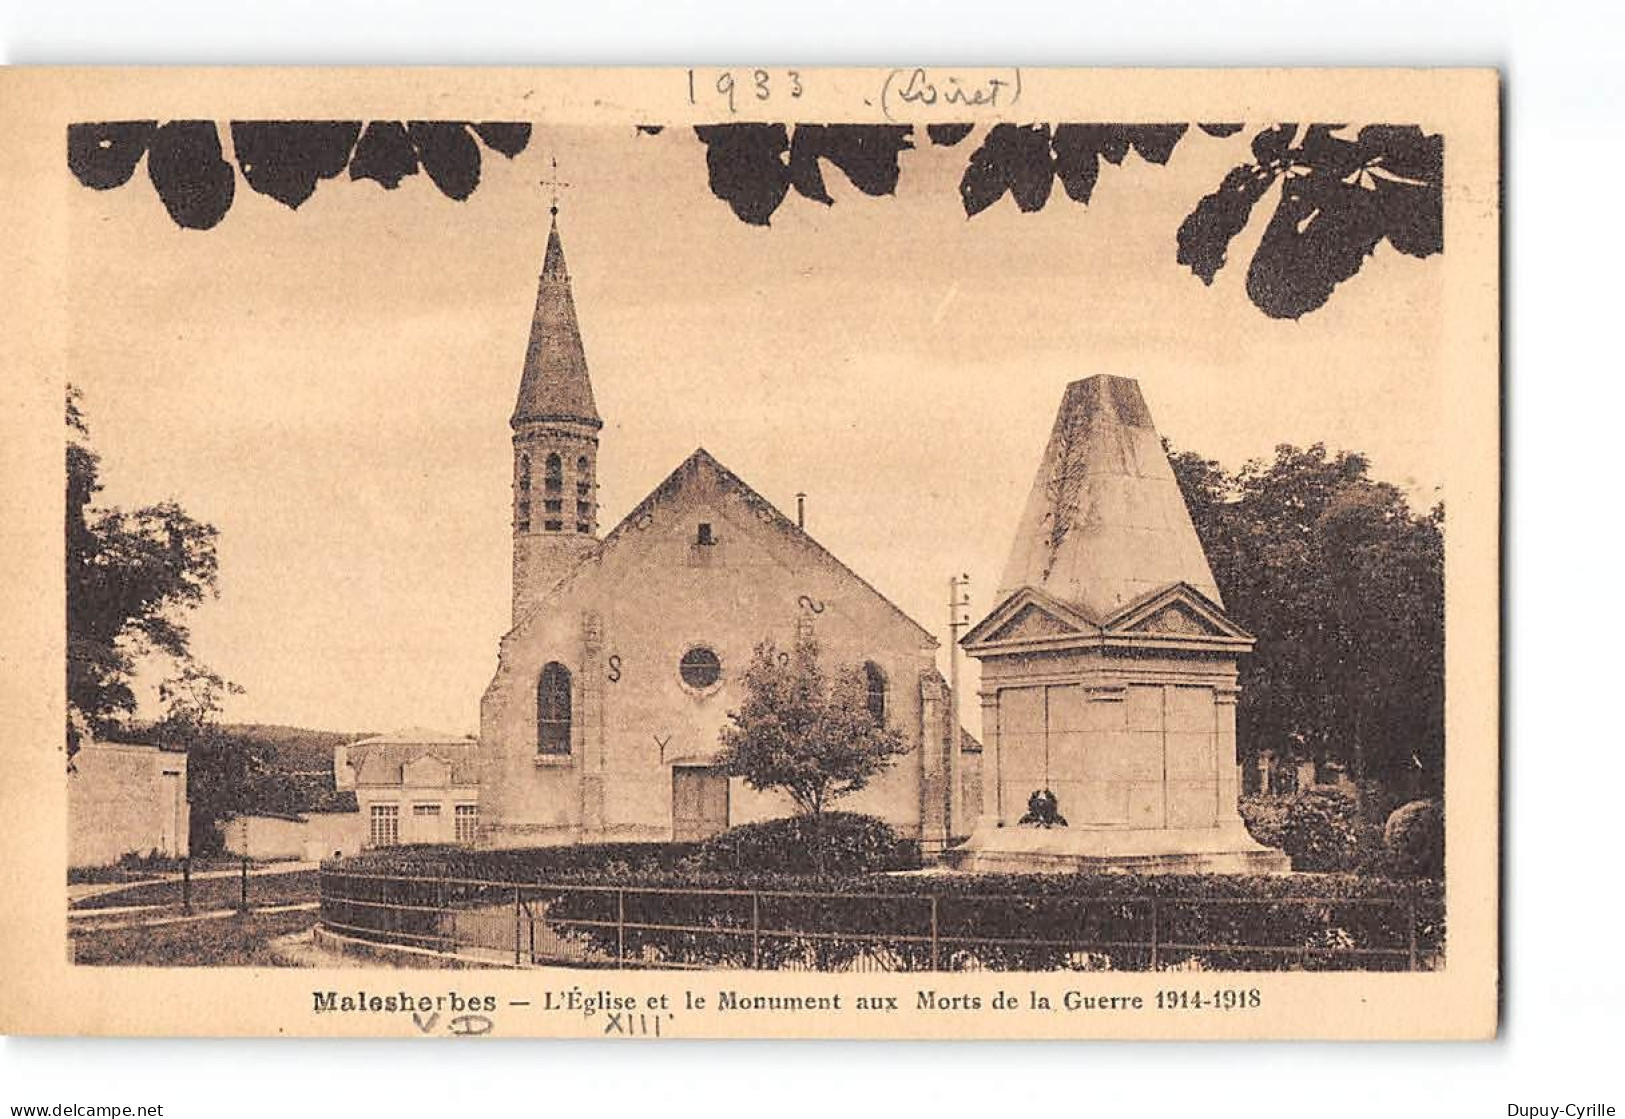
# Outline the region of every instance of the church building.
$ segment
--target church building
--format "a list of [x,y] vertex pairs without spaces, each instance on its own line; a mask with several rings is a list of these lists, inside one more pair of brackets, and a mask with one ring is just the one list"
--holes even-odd
[[904,736],[910,750],[864,790],[840,801],[837,808],[880,816],[931,854],[967,833],[975,815],[952,803],[956,790],[980,788],[976,773],[959,773],[962,761],[979,764],[974,739],[950,733],[947,687],[936,667],[937,640],[704,449],[697,449],[607,534],[600,535],[598,496],[600,418],[592,388],[554,209],[512,426],[512,623],[481,705],[479,843],[490,848],[609,841],[699,840],[734,825],[792,814],[788,797],[752,790],[714,765],[729,712],[743,706],[743,674],[758,643],[770,640],[786,651],[808,629],[817,637],[826,669],[850,667],[864,674],[869,709]]

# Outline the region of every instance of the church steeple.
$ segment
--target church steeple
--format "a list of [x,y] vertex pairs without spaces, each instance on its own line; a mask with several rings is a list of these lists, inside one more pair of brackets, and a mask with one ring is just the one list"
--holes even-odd
[[568,420],[588,424],[595,430],[603,426],[595,404],[560,235],[555,206],[550,228],[517,401],[510,423],[517,429],[522,423]]
[[595,404],[559,230],[556,196],[516,404],[510,420],[514,454],[513,527],[514,544],[513,615],[516,624],[533,603],[564,578],[597,543],[598,513],[596,458],[602,421]]

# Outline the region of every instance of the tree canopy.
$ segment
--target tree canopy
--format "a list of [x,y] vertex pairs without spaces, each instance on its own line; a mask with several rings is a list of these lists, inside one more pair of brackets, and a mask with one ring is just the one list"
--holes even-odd
[[139,658],[149,654],[165,655],[184,667],[190,660],[190,633],[184,621],[186,613],[217,592],[216,528],[192,518],[175,502],[162,502],[128,511],[115,507],[97,508],[93,503],[101,489],[100,458],[91,446],[78,391],[70,386],[67,397],[66,496],[67,735],[70,759],[83,733],[99,733],[137,707],[132,681]]
[[1398,487],[1371,478],[1366,456],[1315,444],[1307,448],[1279,445],[1273,458],[1250,461],[1234,473],[1190,451],[1169,455],[1229,613],[1258,638],[1254,654],[1243,661],[1237,730],[1249,763],[1265,748],[1283,756],[1344,763],[1358,780],[1379,785],[1391,798],[1439,791],[1443,773],[1444,618],[1442,504],[1418,514]]
[[869,712],[861,670],[845,666],[831,675],[822,668],[819,645],[812,635],[802,634],[791,652],[781,652],[771,640],[757,645],[744,677],[745,699],[739,710],[728,712],[731,724],[720,732],[723,749],[715,764],[730,776],[742,777],[754,790],[783,790],[802,813],[818,817],[837,799],[863,788],[908,749],[900,733],[877,722]]

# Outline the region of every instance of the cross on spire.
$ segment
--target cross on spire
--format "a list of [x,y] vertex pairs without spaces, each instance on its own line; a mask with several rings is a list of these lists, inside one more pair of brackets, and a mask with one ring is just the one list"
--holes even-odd
[[550,214],[556,216],[558,212],[559,193],[560,189],[567,189],[573,185],[559,178],[558,167],[556,156],[550,160],[551,168],[551,173],[550,177],[539,180],[539,185],[551,188],[551,197]]

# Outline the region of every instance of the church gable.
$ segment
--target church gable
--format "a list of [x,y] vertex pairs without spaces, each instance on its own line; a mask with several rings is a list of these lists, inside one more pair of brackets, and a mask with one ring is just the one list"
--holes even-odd
[[703,449],[696,451],[628,514],[605,539],[601,548],[543,600],[542,606],[595,585],[601,586],[647,578],[652,568],[725,567],[737,570],[774,566],[806,578],[812,603],[807,607],[814,615],[826,608],[823,596],[812,592],[822,584],[832,599],[852,594],[870,599],[882,611],[910,629],[921,644],[935,644],[935,638]]

